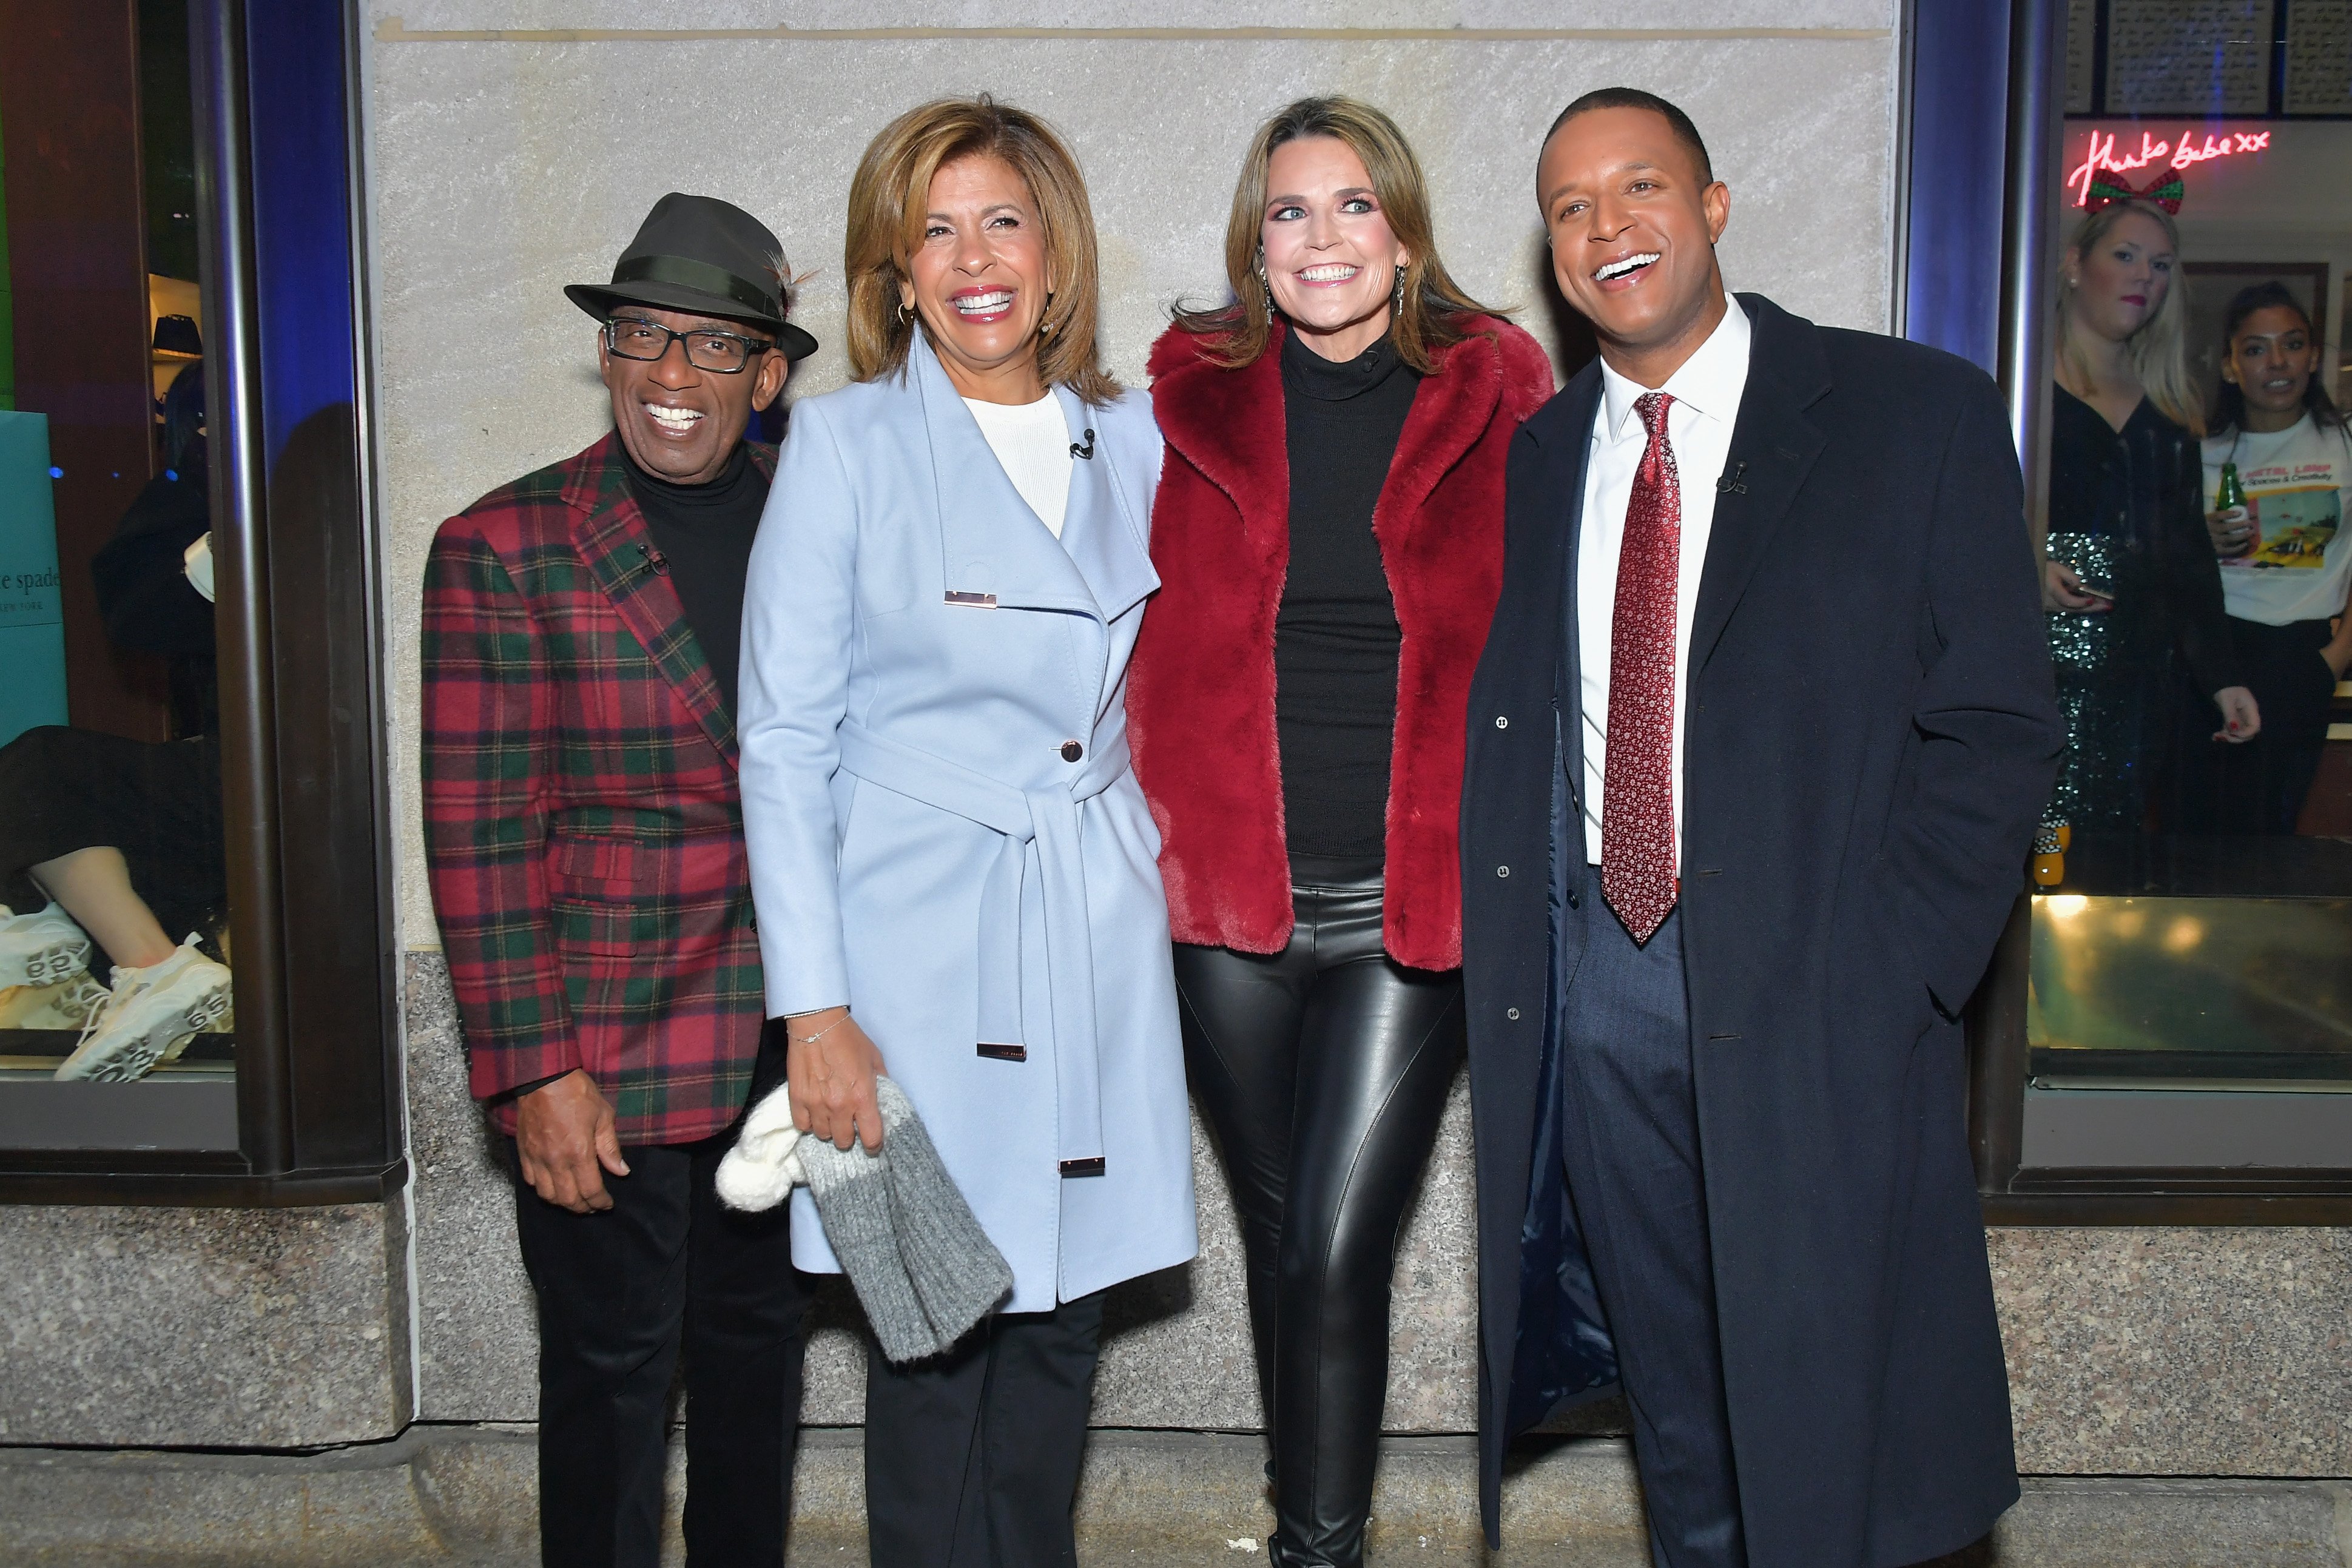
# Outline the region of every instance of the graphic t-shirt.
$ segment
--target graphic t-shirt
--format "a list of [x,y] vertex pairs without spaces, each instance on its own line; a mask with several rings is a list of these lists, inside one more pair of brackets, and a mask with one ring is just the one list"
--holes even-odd
[[2352,578],[2352,541],[2341,537],[2347,505],[2352,503],[2352,440],[2340,426],[2320,427],[2308,413],[2294,425],[2276,433],[2223,432],[2203,441],[2205,507],[2212,510],[2224,463],[2235,463],[2255,524],[2254,549],[2248,554],[2221,562],[2226,608],[2233,617],[2274,625],[2331,618],[2344,612],[2347,578]]

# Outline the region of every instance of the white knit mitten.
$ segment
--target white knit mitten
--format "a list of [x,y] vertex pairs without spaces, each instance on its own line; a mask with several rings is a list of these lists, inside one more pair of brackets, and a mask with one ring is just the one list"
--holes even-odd
[[808,1181],[796,1153],[802,1134],[793,1120],[787,1086],[781,1084],[750,1111],[735,1145],[722,1157],[714,1180],[718,1195],[728,1207],[748,1212],[766,1211],[784,1201],[793,1186]]

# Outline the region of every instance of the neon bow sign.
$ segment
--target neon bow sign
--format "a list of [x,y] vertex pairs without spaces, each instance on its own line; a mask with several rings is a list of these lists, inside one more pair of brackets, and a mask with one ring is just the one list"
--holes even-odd
[[2204,162],[2268,150],[2271,141],[2271,131],[2206,132],[2184,130],[2176,141],[2160,139],[2143,130],[2141,144],[2137,151],[2118,152],[2116,133],[2093,130],[2084,159],[2068,175],[2066,184],[2074,193],[2074,206],[2086,205],[2093,181],[2102,172],[2126,174],[2160,162],[2177,172]]

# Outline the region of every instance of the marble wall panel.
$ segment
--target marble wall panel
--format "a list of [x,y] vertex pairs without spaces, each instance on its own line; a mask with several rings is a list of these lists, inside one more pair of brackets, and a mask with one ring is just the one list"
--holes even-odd
[[[447,970],[436,955],[411,955],[407,964],[410,1107],[415,1153],[419,1416],[432,1421],[527,1421],[536,1418],[536,1328],[515,1241],[510,1183],[466,1086]],[[1213,1148],[1195,1121],[1195,1176],[1201,1200],[1202,1255],[1193,1264],[1134,1281],[1115,1292],[1095,1397],[1095,1421],[1103,1427],[1253,1429],[1262,1422],[1244,1303],[1240,1241]],[[1395,1291],[1388,1426],[1397,1432],[1455,1432],[1469,1428],[1475,1377],[1466,1084],[1458,1082],[1444,1117],[1438,1151],[1402,1236]],[[813,1322],[803,1415],[811,1425],[856,1425],[863,1416],[863,1364],[853,1302],[835,1281],[826,1282]]]
[[384,1438],[410,1419],[409,1352],[399,1265],[400,1203],[293,1209],[0,1207],[0,1444],[304,1447]]
[[[1089,172],[1104,258],[1104,350],[1116,373],[1134,381],[1171,301],[1220,293],[1219,233],[1243,145],[1265,113],[1303,92],[1346,89],[1388,107],[1412,137],[1430,174],[1443,251],[1464,285],[1557,343],[1558,322],[1531,192],[1533,152],[1554,112],[1579,91],[1620,81],[1654,88],[1691,107],[1735,195],[1723,256],[1730,281],[1833,324],[1879,328],[1888,319],[1896,39],[1889,0],[1673,0],[1644,11],[1639,27],[1598,0],[1318,2],[1285,9],[1280,26],[1239,0],[998,6],[593,0],[373,0],[363,7],[379,375],[394,767],[404,786],[415,771],[416,593],[424,556],[438,521],[499,483],[577,450],[608,424],[587,322],[559,293],[563,282],[601,278],[654,198],[679,186],[727,197],[766,217],[808,279],[796,311],[826,346],[796,371],[791,397],[842,382],[840,249],[846,184],[859,151],[890,115],[925,97],[984,89],[1045,113],[1066,133]],[[403,934],[418,948],[436,942],[413,807],[401,821]],[[785,24],[844,33],[792,38],[713,36]]]
[[[2021,1469],[2048,1475],[2344,1476],[2352,1473],[2352,1232],[2299,1228],[1995,1228],[1987,1236],[2010,1364]],[[514,1251],[506,1178],[490,1162],[459,1071],[445,973],[436,957],[410,959],[411,1093],[419,1163],[416,1198],[423,1415],[437,1421],[532,1418],[534,1332]],[[1213,1146],[1195,1124],[1202,1253],[1193,1264],[1133,1282],[1117,1292],[1096,1392],[1095,1420],[1100,1427],[1248,1430],[1262,1424],[1244,1307],[1239,1240]],[[1429,1171],[1402,1237],[1394,1289],[1388,1429],[1400,1433],[1457,1433],[1472,1428],[1475,1382],[1470,1131],[1464,1083],[1456,1082]],[[846,1297],[835,1291],[823,1303],[811,1345],[805,1416],[814,1425],[853,1424],[862,1417],[862,1365]]]
[[2352,1234],[2341,1229],[2291,1228],[2129,1228],[2107,1229],[2005,1228],[1990,1235],[2009,1364],[2021,1469],[2033,1473],[2339,1477],[2352,1475]]

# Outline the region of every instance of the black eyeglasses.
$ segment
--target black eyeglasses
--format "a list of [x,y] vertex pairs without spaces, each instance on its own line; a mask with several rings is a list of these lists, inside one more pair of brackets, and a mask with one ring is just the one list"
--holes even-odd
[[774,343],[719,329],[698,328],[677,332],[646,319],[616,317],[605,322],[604,336],[609,351],[620,357],[641,361],[657,361],[665,357],[672,341],[684,342],[687,360],[695,368],[716,373],[731,374],[742,372],[753,353],[773,349]]

